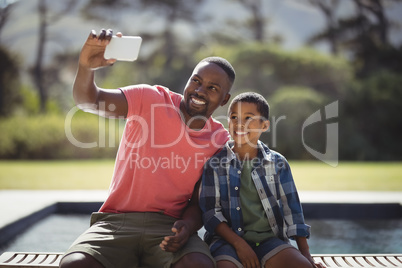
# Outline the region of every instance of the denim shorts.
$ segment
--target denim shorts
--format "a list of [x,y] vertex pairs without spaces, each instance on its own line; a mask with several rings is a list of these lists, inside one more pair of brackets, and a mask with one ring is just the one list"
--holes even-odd
[[143,213],[124,213],[120,214],[110,213],[93,213],[91,219],[91,227],[79,237],[65,253],[67,255],[76,252],[82,252],[91,255],[105,267],[110,268],[122,267],[126,268],[143,267],[169,267],[185,255],[191,253],[201,253],[208,256],[214,262],[207,245],[197,234],[193,234],[189,239],[185,246],[178,251],[174,253],[163,251],[159,246],[165,236],[173,235],[171,229],[174,223],[177,219],[160,213],[148,212]]
[[[265,262],[276,254],[283,250],[287,248],[294,248],[292,245],[276,237],[273,237],[257,245],[254,243],[248,243],[252,248],[256,254],[261,263],[261,267],[264,267]],[[237,255],[236,251],[230,244],[225,241],[219,241],[219,243],[223,243],[223,245],[215,249],[211,252],[216,262],[224,260],[233,262],[237,267],[242,268],[243,266],[240,261]]]

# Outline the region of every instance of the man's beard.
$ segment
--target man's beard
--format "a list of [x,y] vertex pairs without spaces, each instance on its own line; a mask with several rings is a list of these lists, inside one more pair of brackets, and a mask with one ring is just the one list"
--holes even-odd
[[192,109],[191,104],[191,96],[190,99],[189,97],[185,106],[185,111],[186,109],[187,114],[193,117],[195,116],[200,117],[205,117],[203,118],[207,119],[208,104],[207,102],[204,108],[199,110],[200,109]]

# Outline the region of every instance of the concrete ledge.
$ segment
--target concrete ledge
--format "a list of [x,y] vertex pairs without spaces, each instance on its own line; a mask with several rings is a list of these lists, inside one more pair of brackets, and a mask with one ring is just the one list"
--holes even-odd
[[357,220],[370,219],[368,220],[383,219],[402,219],[402,205],[398,203],[363,203],[359,204],[355,203],[303,203],[302,205],[305,218],[310,219],[336,219]]
[[[18,234],[22,232],[38,221],[54,213],[82,213],[89,214],[92,212],[97,211],[107,196],[107,191],[98,191],[94,190],[90,191],[36,191],[0,190],[0,203],[8,205],[0,207],[0,213],[4,216],[0,218],[0,245],[4,245],[11,240]],[[361,219],[402,219],[402,192],[315,192],[303,191],[299,193],[302,203],[306,219],[348,219],[352,220]]]

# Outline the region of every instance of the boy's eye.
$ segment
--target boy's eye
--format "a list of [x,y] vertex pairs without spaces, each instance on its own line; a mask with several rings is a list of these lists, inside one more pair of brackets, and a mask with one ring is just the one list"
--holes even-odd
[[236,120],[237,118],[238,117],[233,115],[229,118],[232,120]]

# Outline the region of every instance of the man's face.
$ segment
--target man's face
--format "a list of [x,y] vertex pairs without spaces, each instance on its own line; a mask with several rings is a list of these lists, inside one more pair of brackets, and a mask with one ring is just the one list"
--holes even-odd
[[202,62],[196,66],[190,78],[187,83],[183,93],[184,99],[182,107],[182,111],[187,118],[188,119],[195,116],[201,117],[205,120],[210,117],[217,108],[226,104],[230,97],[229,93],[231,86],[228,76],[224,70],[216,64],[207,62]]

